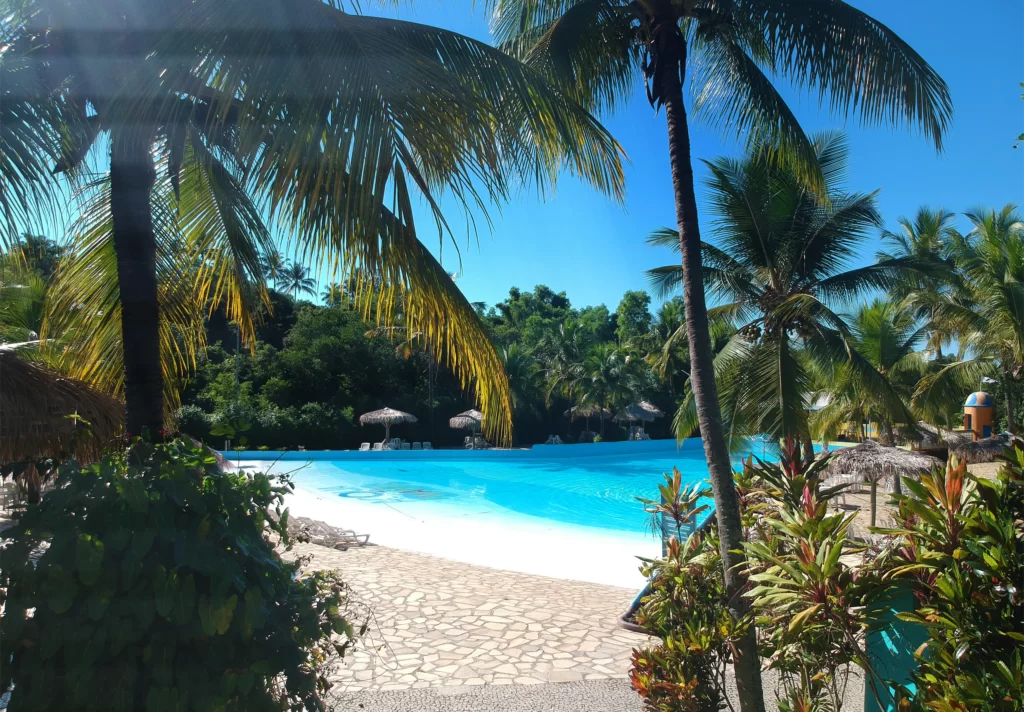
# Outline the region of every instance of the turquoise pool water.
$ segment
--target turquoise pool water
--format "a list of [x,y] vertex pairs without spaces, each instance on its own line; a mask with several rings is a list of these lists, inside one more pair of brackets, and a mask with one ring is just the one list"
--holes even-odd
[[[558,523],[596,527],[609,530],[644,532],[648,519],[636,497],[655,498],[662,475],[677,467],[687,483],[706,479],[708,472],[700,441],[687,441],[679,450],[673,441],[648,442],[561,446],[537,446],[528,451],[455,451],[371,453],[343,452],[309,452],[287,453],[272,471],[285,472],[296,470],[293,479],[297,487],[325,496],[352,499],[415,511],[484,512],[490,515],[524,516]],[[232,460],[238,458],[266,470],[267,452],[224,453]],[[753,450],[760,456],[766,452],[760,445]]]

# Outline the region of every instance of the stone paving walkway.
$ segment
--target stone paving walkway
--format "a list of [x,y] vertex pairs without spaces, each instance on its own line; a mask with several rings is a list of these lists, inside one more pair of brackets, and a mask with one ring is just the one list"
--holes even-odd
[[335,693],[485,685],[539,685],[544,683],[620,679],[626,678],[632,649],[647,639],[616,627],[616,620],[637,592],[620,588],[495,570],[377,546],[338,552],[311,545],[296,545],[295,554],[314,556],[309,568],[337,568],[362,602],[374,610],[366,641],[347,656],[344,667],[335,677]]

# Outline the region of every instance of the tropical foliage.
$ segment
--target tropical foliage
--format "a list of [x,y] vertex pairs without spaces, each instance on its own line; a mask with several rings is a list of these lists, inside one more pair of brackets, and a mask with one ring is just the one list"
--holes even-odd
[[[4,214],[30,217],[63,191],[75,190],[78,221],[72,266],[65,271],[52,311],[55,332],[73,335],[64,345],[66,369],[111,391],[125,391],[129,431],[159,430],[175,390],[203,350],[201,315],[224,308],[252,342],[254,308],[266,299],[261,258],[276,250],[269,236],[274,228],[315,262],[352,275],[369,274],[389,288],[374,293],[376,317],[387,322],[398,299],[405,299],[407,319],[429,335],[428,344],[476,394],[493,436],[506,440],[510,433],[508,394],[497,355],[464,298],[417,237],[413,220],[412,196],[421,195],[440,234],[449,230],[437,198],[444,191],[459,205],[478,214],[492,201],[501,201],[526,182],[545,189],[566,168],[612,196],[622,195],[619,147],[588,113],[530,69],[481,42],[423,25],[367,17],[318,0],[231,2],[102,4],[38,0],[3,3],[3,72],[16,80],[4,92],[3,198],[18,203]],[[280,60],[290,54],[319,57],[316,66]],[[230,25],[231,33],[204,33],[194,28]],[[117,61],[91,64],[94,56],[116,56]],[[52,168],[67,176],[65,183],[49,179]],[[92,32],[96,26],[122,28],[107,34]],[[7,167],[24,155],[34,160]]]
[[[879,370],[855,348],[856,336],[836,309],[868,290],[891,287],[916,264],[908,258],[886,259],[876,264],[849,269],[859,247],[881,223],[873,194],[847,193],[837,188],[844,177],[847,159],[846,143],[839,135],[823,135],[815,138],[815,151],[826,179],[825,196],[806,190],[796,172],[775,166],[765,153],[758,151],[740,160],[721,158],[709,163],[708,196],[715,219],[711,226],[715,241],[702,244],[705,286],[718,303],[711,315],[734,325],[736,330],[715,358],[716,381],[731,443],[736,447],[752,434],[765,433],[777,441],[787,435],[801,436],[809,431],[807,396],[814,390],[814,369],[829,372],[842,370],[869,392],[901,423],[911,419],[908,411]],[[676,414],[676,427],[681,438],[698,430],[697,405],[691,394]],[[651,271],[652,282],[666,294],[682,281],[682,268],[673,265]],[[654,244],[677,244],[674,231],[664,230],[651,237]]]
[[[953,112],[947,84],[903,39],[879,21],[839,0],[822,3],[796,3],[783,0],[690,1],[652,0],[639,4],[621,0],[593,0],[553,3],[536,0],[493,0],[495,33],[507,49],[560,82],[584,107],[610,110],[622,104],[642,78],[651,106],[665,109],[676,223],[679,237],[694,401],[720,518],[724,575],[738,618],[745,616],[738,506],[732,489],[728,434],[719,404],[709,322],[702,280],[701,238],[692,164],[689,119],[683,93],[684,83],[691,87],[693,115],[714,128],[746,139],[748,145],[764,148],[769,161],[790,171],[808,188],[824,197],[829,177],[819,165],[814,147],[773,82],[783,79],[828,98],[832,112],[849,116],[855,113],[867,122],[917,126],[940,148]],[[762,710],[760,675],[754,656],[755,643],[751,634],[739,644],[744,651],[737,669],[737,684],[745,712]]]
[[[921,477],[920,481],[905,480],[909,495],[898,496],[897,527],[885,531],[893,539],[876,560],[873,572],[891,587],[909,589],[915,596],[915,611],[900,615],[903,621],[922,627],[927,633],[926,643],[917,653],[919,664],[913,674],[914,690],[902,686],[896,694],[904,700],[900,709],[951,712],[965,710],[991,711],[1020,709],[1024,691],[1024,538],[1024,443],[1019,441],[1009,452],[995,481],[969,475],[964,464],[951,461],[946,468]],[[875,587],[875,596],[885,596],[885,586]]]
[[5,591],[1,623],[6,659],[0,675],[0,686],[11,691],[10,709],[150,710],[193,709],[258,710],[322,710],[330,664],[358,635],[348,618],[348,590],[330,573],[299,577],[299,563],[282,561],[267,536],[287,537],[287,521],[279,506],[290,485],[264,476],[221,472],[210,450],[179,440],[156,446],[138,441],[85,469],[70,461],[61,467],[56,488],[3,535],[6,545],[0,590]]

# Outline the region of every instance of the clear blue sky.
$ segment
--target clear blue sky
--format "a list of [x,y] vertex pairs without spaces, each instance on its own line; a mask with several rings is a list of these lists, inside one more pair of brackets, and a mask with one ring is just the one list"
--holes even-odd
[[[1024,204],[1024,147],[1013,149],[1016,136],[1024,130],[1024,104],[1019,83],[1024,79],[1024,4],[1019,0],[988,0],[967,6],[947,0],[853,0],[853,4],[888,25],[905,39],[935,67],[951,88],[955,114],[943,154],[937,155],[931,142],[910,130],[860,126],[856,117],[848,122],[818,110],[817,99],[783,89],[807,132],[845,128],[851,143],[851,167],[848,187],[862,192],[881,188],[879,203],[888,227],[902,215],[912,215],[919,205],[940,206],[959,213],[978,205]],[[554,195],[542,202],[532,192],[492,213],[494,230],[480,233],[479,244],[459,234],[462,262],[458,284],[470,300],[494,303],[503,299],[512,285],[528,290],[538,283],[566,293],[575,306],[604,303],[614,310],[624,290],[647,288],[643,270],[673,260],[671,254],[646,247],[643,239],[651,229],[674,223],[664,115],[652,111],[638,78],[633,100],[615,115],[601,118],[629,155],[626,206],[619,207],[568,176],[560,182]],[[487,40],[487,18],[479,2],[434,0],[397,11],[400,18],[435,25]],[[701,178],[698,159],[740,153],[742,146],[698,125],[692,128],[693,156]],[[450,271],[460,268],[449,245],[444,246],[444,264]],[[420,219],[421,238],[435,249],[438,242]],[[865,248],[864,261],[872,260],[878,241]]]

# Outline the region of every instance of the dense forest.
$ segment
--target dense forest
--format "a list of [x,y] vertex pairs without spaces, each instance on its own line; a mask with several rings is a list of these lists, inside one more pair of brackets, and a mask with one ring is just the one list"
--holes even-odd
[[[336,285],[324,287],[321,304],[314,304],[315,286],[296,289],[283,277],[273,294],[273,316],[265,313],[254,354],[240,344],[233,326],[220,317],[208,323],[209,351],[183,392],[178,424],[185,432],[214,443],[218,438],[209,432],[220,422],[237,420],[249,424],[245,436],[252,447],[322,449],[350,448],[382,437],[381,427],[359,427],[358,414],[386,406],[415,414],[419,422],[399,426],[394,433],[408,440],[430,440],[436,447],[460,444],[467,433],[448,428],[448,418],[473,406],[450,371],[436,364],[415,335],[408,337],[402,329],[378,329],[345,299]],[[610,407],[621,407],[633,400],[646,399],[671,414],[682,395],[681,383],[662,382],[645,356],[661,339],[660,330],[678,326],[682,304],[673,299],[652,315],[647,293],[627,291],[614,313],[605,306],[574,308],[566,295],[539,284],[532,292],[511,288],[508,299],[492,307],[475,304],[504,360],[513,396],[516,443],[540,443],[553,433],[577,441],[586,428],[604,439],[624,439],[629,425],[580,417],[570,423],[565,414],[571,406],[600,400]],[[652,438],[670,436],[670,417],[645,425]]]
[[[871,436],[906,442],[917,419],[952,428],[960,424],[962,399],[972,390],[985,389],[993,396],[998,431],[1014,427],[1024,413],[1024,373],[1013,349],[1019,282],[999,278],[1019,272],[1024,230],[1015,210],[969,212],[974,229],[962,235],[953,228],[953,213],[923,209],[882,236],[883,250],[874,264],[842,272],[878,220],[869,210],[864,224],[839,224],[832,248],[819,254],[814,280],[795,272],[784,279],[790,242],[780,246],[765,266],[750,234],[728,227],[743,224],[743,214],[722,213],[716,223],[730,252],[705,245],[709,292],[717,299],[711,311],[717,378],[729,431],[738,438],[786,427],[786,409],[796,410],[808,437],[830,440]],[[256,315],[255,345],[247,344],[221,309],[204,321],[206,348],[197,354],[192,376],[180,384],[175,426],[192,436],[220,446],[230,437],[252,448],[348,449],[383,437],[382,427],[359,426],[358,415],[387,406],[414,414],[419,422],[400,425],[393,434],[442,446],[459,446],[467,433],[449,428],[449,418],[476,405],[453,373],[433,358],[422,334],[403,327],[401,312],[391,327],[381,328],[359,308],[344,284],[319,285],[304,266],[273,253],[262,260],[271,302]],[[688,385],[688,346],[677,264],[648,274],[660,306],[644,291],[627,291],[613,310],[604,305],[575,307],[565,293],[538,284],[531,292],[513,288],[498,305],[472,304],[505,366],[512,400],[515,445],[539,444],[555,433],[568,442],[627,438],[629,424],[611,419],[631,403],[647,401],[666,415],[643,425],[651,437],[691,436],[697,432]],[[0,341],[35,341],[45,329],[49,290],[65,261],[64,249],[52,240],[26,234],[17,253],[0,254]],[[809,296],[828,296],[844,310],[763,311],[772,288],[779,303],[804,304]],[[21,352],[44,361],[60,354],[64,335],[50,329],[46,348]],[[679,245],[674,231],[656,231],[648,240],[655,247]],[[775,271],[776,285],[758,284],[758,275]],[[742,194],[725,184],[722,194]]]

